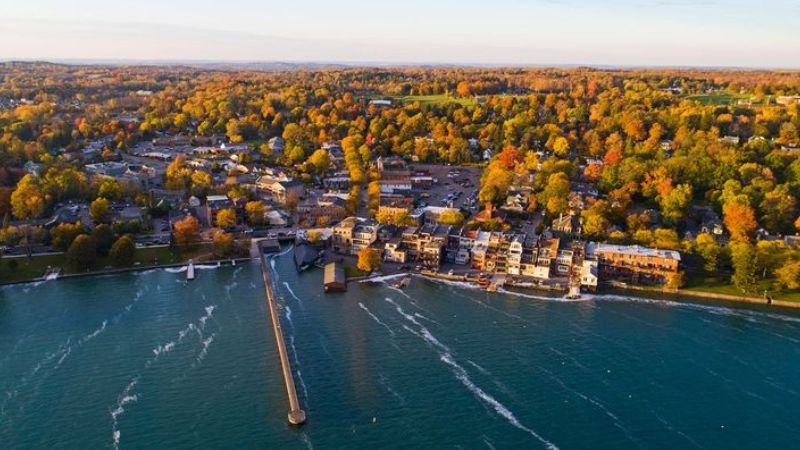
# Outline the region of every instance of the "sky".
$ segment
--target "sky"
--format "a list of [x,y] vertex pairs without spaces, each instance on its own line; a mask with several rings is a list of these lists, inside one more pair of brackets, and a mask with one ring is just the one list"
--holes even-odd
[[0,10],[0,60],[124,60],[141,61],[336,62],[370,64],[608,65],[615,66],[700,66],[800,68],[800,0],[398,0],[394,1],[368,0],[139,0],[128,2],[108,0],[7,0]]

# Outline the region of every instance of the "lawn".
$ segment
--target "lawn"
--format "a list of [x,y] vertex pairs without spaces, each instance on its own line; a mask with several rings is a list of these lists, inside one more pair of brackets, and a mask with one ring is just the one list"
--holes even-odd
[[[49,267],[54,267],[62,268],[64,274],[75,273],[66,269],[65,257],[62,253],[58,255],[47,255],[30,257],[8,258],[0,259],[0,282],[24,281],[41,277]],[[186,250],[173,252],[167,247],[160,247],[137,249],[135,255],[135,262],[139,263],[137,267],[146,267],[159,264],[163,265],[180,263],[192,259],[199,260],[210,252],[210,247],[206,245],[201,245]],[[108,257],[98,257],[94,270],[98,271],[116,269]],[[15,261],[17,266],[13,269],[11,261]]]
[[[729,277],[721,276],[691,276],[688,280],[683,289],[696,291],[730,295],[743,295],[731,282]],[[800,302],[800,290],[786,290],[778,292],[775,288],[774,284],[774,280],[767,279],[758,281],[758,286],[755,293],[746,295],[750,297],[762,297],[765,290],[776,300],[795,301]]]
[[694,95],[688,96],[689,99],[697,101],[705,105],[730,105],[741,99],[748,99],[750,95],[741,95],[724,92],[714,92],[716,93]]
[[448,103],[457,103],[466,106],[475,104],[474,98],[455,98],[442,94],[438,95],[428,95],[404,96],[394,97],[394,100],[401,101],[402,103],[409,104],[415,102],[419,102],[422,106],[431,105],[440,105]]

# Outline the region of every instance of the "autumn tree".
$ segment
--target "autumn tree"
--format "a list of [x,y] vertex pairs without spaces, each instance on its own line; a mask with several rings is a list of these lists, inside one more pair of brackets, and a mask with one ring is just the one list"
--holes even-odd
[[198,220],[194,216],[188,215],[186,217],[175,222],[174,227],[174,239],[177,246],[187,246],[196,243],[200,237],[200,225]]
[[438,221],[441,225],[460,226],[463,224],[465,218],[461,212],[455,209],[448,209],[440,213]]
[[795,260],[785,264],[776,270],[775,273],[778,284],[783,287],[789,289],[800,289],[800,260]]
[[11,194],[10,201],[13,214],[16,218],[21,220],[34,219],[41,217],[45,210],[47,203],[45,195],[40,188],[38,183],[32,175],[25,175],[18,183],[13,193]]
[[255,201],[250,201],[245,204],[245,212],[247,217],[248,223],[252,226],[256,226],[263,225],[265,221],[266,208],[263,202],[259,200],[253,200]]
[[61,223],[57,225],[50,230],[50,234],[51,242],[54,248],[61,251],[66,251],[70,246],[76,237],[85,233],[85,229],[82,223],[79,222],[75,223]]
[[757,227],[757,223],[755,217],[755,212],[752,207],[746,204],[738,202],[729,202],[723,207],[724,223],[731,236],[731,239],[735,241],[749,241],[751,236]]
[[89,211],[90,218],[96,223],[104,223],[109,221],[110,217],[111,210],[110,203],[107,199],[101,197],[96,199],[90,204]]
[[218,227],[225,229],[230,229],[234,227],[237,222],[237,218],[236,211],[232,208],[224,208],[217,211],[216,216],[216,223]]
[[228,233],[219,230],[214,233],[213,238],[213,242],[214,254],[221,257],[228,256],[233,253],[234,243],[234,238],[232,234]]
[[366,247],[360,251],[359,250],[357,264],[358,269],[364,272],[371,272],[379,268],[381,264],[381,258],[379,252],[369,247]]

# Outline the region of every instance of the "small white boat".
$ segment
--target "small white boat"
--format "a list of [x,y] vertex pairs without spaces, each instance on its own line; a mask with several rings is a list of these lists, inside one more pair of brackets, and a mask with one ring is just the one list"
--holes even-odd
[[195,277],[195,268],[191,259],[186,271],[187,275],[187,280],[193,280]]

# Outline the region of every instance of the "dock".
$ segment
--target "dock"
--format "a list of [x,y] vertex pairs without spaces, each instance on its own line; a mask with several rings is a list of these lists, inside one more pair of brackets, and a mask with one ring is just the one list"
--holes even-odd
[[271,318],[281,366],[288,398],[289,405],[288,420],[290,424],[298,426],[303,424],[306,420],[306,413],[301,409],[297,394],[290,362],[284,340],[277,307],[273,294],[273,289],[269,275],[269,269],[262,255],[261,260],[262,277],[265,285],[266,299]]

